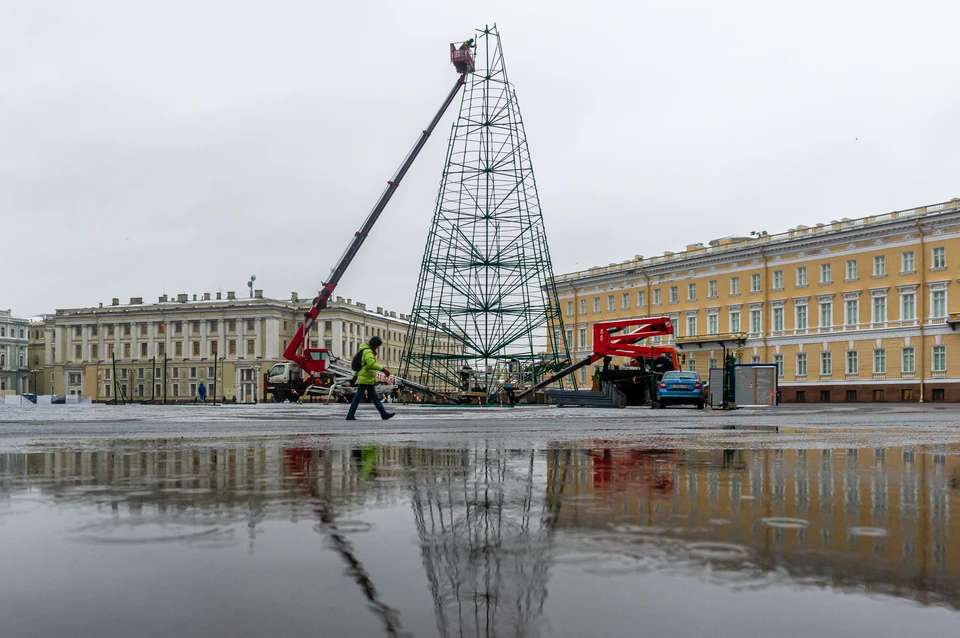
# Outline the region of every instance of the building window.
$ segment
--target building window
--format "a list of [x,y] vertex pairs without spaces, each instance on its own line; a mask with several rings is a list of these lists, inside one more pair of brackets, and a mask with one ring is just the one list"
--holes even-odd
[[615,310],[615,296],[613,295],[608,295],[607,300],[607,310],[611,312]]
[[236,332],[237,322],[235,319],[231,319],[227,321],[227,328],[229,332]]
[[621,309],[626,310],[630,308],[630,297],[629,293],[622,293],[621,298]]
[[777,376],[782,378],[784,369],[784,356],[781,354],[774,354],[774,363],[777,368]]
[[859,305],[857,299],[848,299],[845,304],[845,325],[854,326],[859,323]]
[[199,356],[200,354],[200,342],[198,341],[193,341],[192,344],[192,352],[193,356]]
[[572,301],[568,301],[567,303],[566,301],[566,316],[573,316],[574,303]]
[[587,346],[586,328],[579,328],[579,340],[578,345],[581,349]]
[[246,331],[250,332],[254,332],[255,328],[255,323],[253,319],[247,319],[246,322]]
[[126,336],[130,336],[131,334],[131,325],[129,324],[124,324],[123,329],[123,335]]
[[140,323],[139,328],[139,332],[141,336],[147,336],[148,329],[148,325],[145,323]]
[[144,369],[145,368],[138,368],[137,371],[137,378],[141,380],[145,378]]
[[945,247],[938,247],[932,249],[932,269],[943,269],[946,267],[945,260]]
[[218,354],[218,341],[210,341],[209,344],[209,351],[213,356],[217,356]]
[[162,357],[166,356],[165,355],[165,345],[162,341],[157,344],[157,356]]
[[693,283],[688,284],[688,288],[687,301],[696,301],[696,285],[697,284]]
[[566,341],[565,348],[574,348],[573,337],[573,328],[569,328],[564,331]]
[[113,324],[107,326],[107,336],[110,337],[114,337],[115,335],[115,328]]
[[796,308],[796,329],[801,330],[806,330],[808,327],[808,314],[806,305],[797,305]]
[[[80,326],[76,326],[75,329],[75,337],[79,338],[82,337],[82,327]],[[4,329],[3,328],[5,334],[5,327]]]
[[165,334],[165,323],[161,323],[163,322],[157,324],[157,331],[159,335],[161,335]]
[[784,331],[784,312],[782,307],[776,307],[772,309],[772,331]]
[[708,334],[715,335],[713,334],[718,334],[718,311],[708,312],[707,318],[708,320]]
[[580,371],[580,383],[585,385],[586,381],[586,368],[582,368]]
[[646,306],[645,291],[637,291],[637,304],[638,308],[643,308]]
[[935,372],[946,372],[946,360],[945,345],[938,345],[933,347],[933,366],[932,370]]
[[74,360],[77,361],[82,361],[82,346],[81,344],[77,344],[76,346],[75,344],[75,353]]
[[807,374],[807,353],[798,353],[796,357],[796,377],[805,377]]
[[750,309],[750,332],[755,333],[760,333],[762,330],[762,315],[760,309]]
[[195,367],[191,367],[190,370],[190,378],[192,378],[192,379],[197,377],[197,368]]
[[[208,320],[208,332],[211,334],[217,334],[219,326],[219,320]],[[283,323],[283,330],[287,331],[288,327],[288,322],[285,320]]]
[[904,373],[915,373],[915,352],[913,347],[906,347],[902,349],[902,356],[901,371]]
[[709,280],[708,283],[708,298],[714,298],[718,297],[718,284],[717,280]]
[[945,398],[945,392],[943,388],[936,388],[932,390],[932,400],[937,401],[943,401]]
[[820,264],[820,284],[828,284],[832,283],[832,267],[830,263]]
[[845,398],[847,402],[856,402],[857,396],[856,390],[846,390],[845,394]]
[[751,358],[751,363],[752,363],[756,364],[761,362],[761,357],[757,355],[753,355]]
[[147,355],[147,343],[141,343],[140,346],[140,356],[142,357],[146,357]]
[[759,274],[752,274],[751,277],[751,292],[761,292],[761,278]]
[[873,372],[876,374],[884,374],[886,371],[886,362],[885,349],[875,349],[873,352]]
[[595,313],[599,313],[600,311],[600,298],[596,296],[593,300],[593,312]]
[[740,320],[740,309],[729,309],[729,315],[730,331],[733,333],[739,333],[741,329]]
[[657,306],[661,305],[662,301],[661,289],[658,288],[653,290],[653,306]]
[[178,321],[174,323],[174,332],[177,334],[181,334],[183,330],[182,322]]
[[712,358],[708,359],[708,370],[717,368],[718,362],[716,358]]
[[858,352],[855,350],[848,350],[846,353],[846,375],[854,375],[858,374]]
[[828,390],[821,390],[820,393],[820,401],[823,402],[830,402],[830,391]]
[[687,336],[693,336],[697,334],[697,321],[695,315],[688,315],[686,319],[687,327]]
[[885,256],[879,255],[873,257],[873,276],[875,277],[886,276],[886,271]]
[[730,280],[730,294],[731,296],[740,294],[740,284],[739,277],[732,277]]
[[797,278],[797,287],[803,287],[807,286],[807,267],[798,267],[796,272]]
[[773,272],[773,290],[779,290],[783,288],[783,270],[777,270]]
[[207,378],[211,378],[210,379],[214,378],[215,374],[215,368],[214,366],[210,366],[207,370]]
[[107,357],[108,359],[112,359],[114,355],[115,349],[115,344],[111,343],[107,343]]
[[236,355],[236,340],[229,340],[228,343],[228,353],[231,357]]
[[820,315],[819,326],[822,327],[832,327],[832,302],[826,302],[821,302],[819,308]]
[[854,281],[858,279],[858,267],[857,260],[846,260],[846,281]]
[[[97,323],[90,326],[90,330],[91,336],[98,336],[99,332]],[[21,337],[23,336],[21,332]]]
[[670,286],[669,291],[669,303],[674,304],[678,303],[679,299],[678,290],[678,286]]
[[99,361],[98,344],[90,344],[91,360],[93,361]]
[[121,375],[121,379],[127,379],[128,377],[128,371],[125,367],[120,370]]
[[687,370],[690,372],[696,372],[696,360],[692,357],[687,360]]
[[131,344],[127,343],[124,346],[123,351],[124,355],[123,355],[125,359],[130,359],[131,357]]
[[901,254],[901,274],[907,274],[915,272],[915,256],[914,251],[906,251]]
[[931,293],[931,297],[932,317],[937,318],[946,317],[946,290],[936,290]]
[[580,314],[586,314],[586,300],[582,298],[579,302],[579,308]]
[[908,321],[916,319],[916,298],[915,293],[901,293],[901,320]]
[[886,296],[878,296],[873,298],[873,312],[872,323],[882,323],[886,322]]
[[175,356],[178,357],[182,357],[183,355],[183,342],[179,341],[175,342]]
[[832,375],[832,352],[825,351],[820,353],[820,374],[823,376],[828,376]]
[[199,334],[200,330],[200,321],[198,320],[194,320],[196,321],[191,321],[191,332],[194,334]]

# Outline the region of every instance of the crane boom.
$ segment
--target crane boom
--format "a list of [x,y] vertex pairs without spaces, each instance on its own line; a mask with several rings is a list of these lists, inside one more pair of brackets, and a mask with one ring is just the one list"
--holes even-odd
[[352,240],[332,271],[329,280],[325,282],[317,297],[313,300],[311,308],[305,313],[305,318],[294,337],[286,348],[283,354],[285,359],[292,361],[305,370],[310,371],[317,365],[313,360],[300,354],[300,350],[319,313],[325,308],[335,288],[407,172],[426,143],[429,137],[456,96],[465,83],[467,72],[461,74],[440,108],[391,179],[387,182],[387,186],[365,220],[359,231],[355,233]]

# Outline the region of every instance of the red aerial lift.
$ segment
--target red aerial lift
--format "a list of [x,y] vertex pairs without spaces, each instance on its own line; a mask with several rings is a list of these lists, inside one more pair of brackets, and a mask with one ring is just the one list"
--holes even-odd
[[[593,342],[594,352],[590,355],[516,395],[515,402],[584,367],[607,357],[620,356],[629,357],[633,359],[647,357],[655,350],[650,347],[637,344],[648,337],[669,335],[674,333],[672,322],[668,316],[596,322],[593,326]],[[680,366],[674,355],[671,359],[675,369]],[[632,332],[623,332],[628,327],[636,327]]]
[[[460,75],[442,105],[392,178],[362,225],[353,238],[314,300],[297,332],[282,354],[291,363],[283,365],[286,370],[277,375],[278,379],[286,378],[286,388],[281,391],[291,398],[309,388],[324,388],[330,384],[332,376],[328,370],[329,353],[326,349],[304,347],[310,331],[320,313],[327,305],[335,288],[409,169],[412,165],[440,120],[466,81],[467,74],[474,72],[473,40],[469,40],[460,45],[450,44],[450,60]],[[408,382],[402,382],[423,391],[430,391],[426,388]]]

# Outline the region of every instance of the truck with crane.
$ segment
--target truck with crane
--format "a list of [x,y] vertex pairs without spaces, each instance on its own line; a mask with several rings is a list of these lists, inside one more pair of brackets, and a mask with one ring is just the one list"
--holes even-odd
[[[275,365],[265,377],[265,391],[276,400],[302,400],[305,396],[329,394],[335,385],[348,385],[353,373],[346,365],[346,372],[332,362],[329,351],[323,348],[307,348],[307,338],[319,315],[327,306],[334,290],[437,125],[466,82],[467,75],[475,71],[472,39],[459,44],[450,43],[450,60],[459,75],[455,84],[396,172],[392,177],[362,225],[350,242],[312,303],[296,333],[283,352],[286,362]],[[424,386],[396,378],[395,383],[423,393],[438,394]]]

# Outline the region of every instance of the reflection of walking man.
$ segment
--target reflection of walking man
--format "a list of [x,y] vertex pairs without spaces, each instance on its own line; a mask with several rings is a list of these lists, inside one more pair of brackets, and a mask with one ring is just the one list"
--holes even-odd
[[375,336],[370,339],[369,344],[362,344],[359,350],[361,357],[361,367],[357,374],[357,389],[350,406],[346,420],[355,420],[355,414],[360,402],[365,395],[369,395],[371,400],[379,412],[382,419],[386,420],[393,417],[395,413],[388,413],[383,406],[376,391],[376,372],[381,371],[389,377],[390,371],[376,363],[376,350],[382,343],[381,337]]

